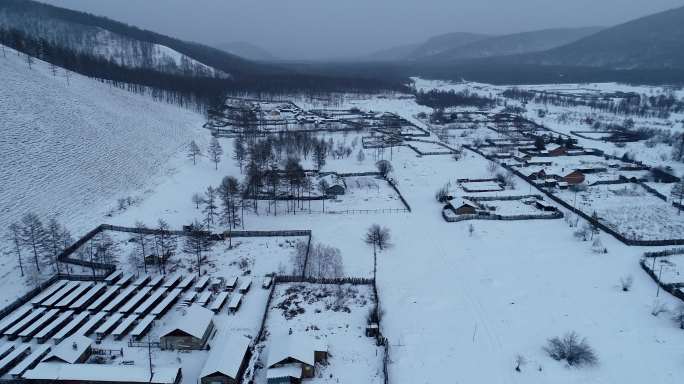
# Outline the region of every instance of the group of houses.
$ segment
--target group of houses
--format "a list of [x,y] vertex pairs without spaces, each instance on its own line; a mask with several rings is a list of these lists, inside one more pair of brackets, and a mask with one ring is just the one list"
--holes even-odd
[[586,178],[585,173],[579,170],[574,170],[564,175],[559,175],[547,173],[543,168],[542,170],[529,174],[528,178],[537,184],[546,187],[557,187],[561,189],[566,189],[574,185],[579,185],[585,182]]

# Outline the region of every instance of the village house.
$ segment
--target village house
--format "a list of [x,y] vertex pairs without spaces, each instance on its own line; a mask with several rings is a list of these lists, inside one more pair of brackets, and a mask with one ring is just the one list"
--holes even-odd
[[555,146],[550,146],[546,148],[545,154],[549,156],[555,156],[553,157],[559,156],[563,156],[568,154],[568,150],[565,146],[553,145]]
[[479,205],[469,200],[465,199],[457,199],[449,204],[444,208],[450,208],[458,215],[472,215],[477,213],[478,209],[480,209]]
[[582,184],[585,180],[585,175],[580,171],[576,170],[563,177],[563,181],[567,183],[569,185],[575,185]]
[[160,334],[160,345],[162,349],[203,349],[214,329],[213,317],[214,313],[210,310],[194,303],[186,311],[185,315],[177,317],[173,323],[164,331]]
[[267,368],[267,380],[269,384],[292,383],[300,383],[303,378],[310,378],[315,376],[315,364],[326,361],[327,359],[327,346],[322,341],[303,335],[282,335],[284,336],[274,338],[269,346],[269,350]]
[[325,191],[326,195],[331,196],[345,195],[347,187],[343,177],[333,174],[329,174],[324,176],[319,177],[319,180],[325,180],[327,187]]
[[249,347],[251,340],[244,336],[233,336],[231,337],[220,337],[221,345],[212,349],[202,369],[200,376],[200,384],[233,384],[238,383],[246,367],[250,357]]

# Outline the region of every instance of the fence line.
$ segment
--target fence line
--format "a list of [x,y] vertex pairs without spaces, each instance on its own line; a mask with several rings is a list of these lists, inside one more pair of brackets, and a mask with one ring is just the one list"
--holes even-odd
[[[593,218],[582,211],[572,206],[568,203],[554,194],[544,189],[531,180],[516,169],[504,163],[500,163],[500,165],[525,181],[531,185],[550,199],[564,207],[566,209],[576,214],[591,224],[612,236],[625,245],[634,246],[657,246],[684,245],[684,239],[647,240],[643,240],[629,239],[607,225]],[[494,161],[494,160],[475,148],[469,145],[463,145],[463,147],[489,160]]]
[[45,289],[56,282],[59,278],[59,275],[54,275],[47,280],[41,283],[37,286],[8,305],[0,311],[0,318],[3,318],[21,306],[27,303]]

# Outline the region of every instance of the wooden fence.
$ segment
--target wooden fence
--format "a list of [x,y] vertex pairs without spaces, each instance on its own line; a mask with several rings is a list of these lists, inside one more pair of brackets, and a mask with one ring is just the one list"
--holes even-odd
[[[684,239],[645,240],[628,239],[620,233],[602,222],[593,218],[584,212],[572,206],[568,203],[554,194],[538,185],[516,169],[506,164],[501,163],[500,165],[514,174],[524,180],[546,196],[566,209],[576,214],[591,224],[612,236],[625,245],[636,246],[661,246],[684,245]],[[469,145],[464,145],[463,147],[491,161],[496,161],[477,149]]]

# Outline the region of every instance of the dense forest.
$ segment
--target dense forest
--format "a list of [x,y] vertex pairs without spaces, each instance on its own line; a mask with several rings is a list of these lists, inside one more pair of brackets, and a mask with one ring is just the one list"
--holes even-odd
[[27,65],[31,65],[33,58],[39,59],[61,68],[95,78],[111,81],[114,85],[123,86],[132,91],[147,92],[149,87],[153,88],[156,95],[169,101],[174,101],[182,105],[208,106],[222,102],[224,94],[232,92],[271,93],[306,93],[313,94],[329,92],[354,92],[371,93],[386,90],[403,90],[402,86],[377,80],[346,77],[337,77],[313,76],[293,73],[250,75],[245,75],[235,78],[204,77],[195,75],[172,74],[151,69],[126,67],[100,57],[96,57],[54,44],[44,39],[37,39],[21,31],[14,29],[0,29],[0,43],[26,55]]

